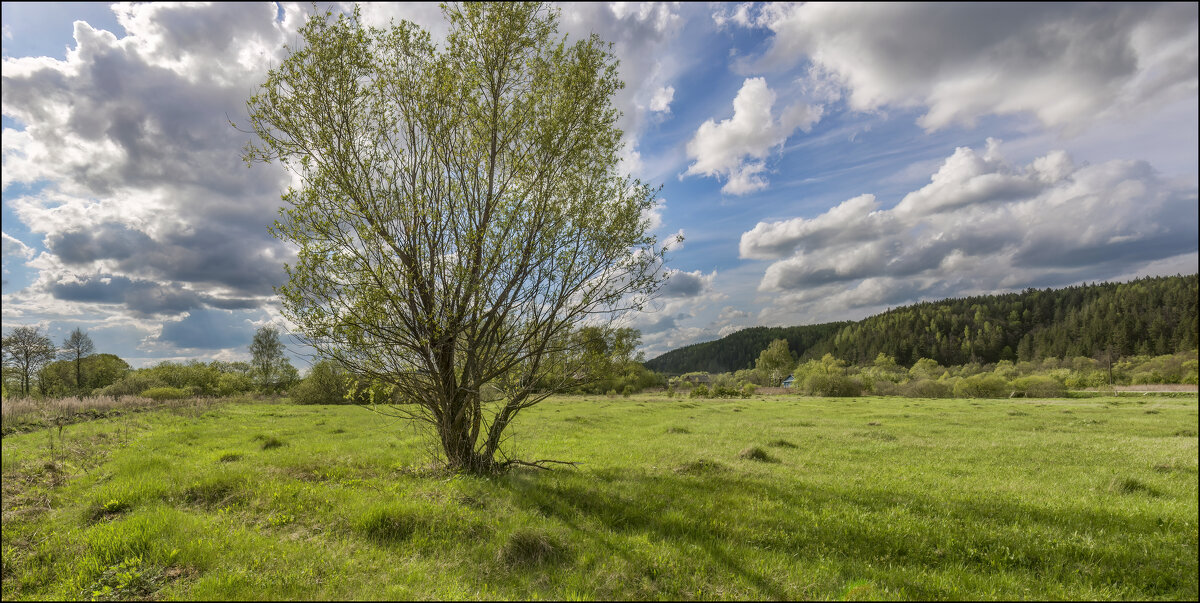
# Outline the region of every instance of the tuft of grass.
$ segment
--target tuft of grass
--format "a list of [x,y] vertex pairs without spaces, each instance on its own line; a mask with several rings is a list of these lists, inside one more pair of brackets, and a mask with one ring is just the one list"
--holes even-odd
[[667,429],[665,433],[672,434],[690,434],[691,432],[688,428],[684,427],[673,426]]
[[863,438],[881,441],[894,441],[898,438],[894,434],[884,431],[870,431],[868,432],[854,432],[852,435]]
[[379,543],[392,544],[408,541],[413,535],[417,529],[419,524],[418,518],[409,510],[393,506],[379,506],[370,508],[358,518],[354,525],[358,532]]
[[1197,437],[1197,431],[1192,429],[1183,429],[1177,431],[1173,434],[1174,436],[1185,437]]
[[228,451],[221,454],[218,458],[218,462],[225,463],[234,462],[240,460],[243,456],[241,452]]
[[275,436],[271,435],[257,434],[252,440],[261,442],[261,449],[265,451],[282,447],[286,445],[286,442]]
[[769,455],[763,448],[756,446],[752,446],[746,448],[739,452],[739,457],[748,460],[752,460],[760,462],[766,462],[770,463],[779,462],[779,460]]
[[675,469],[676,473],[692,475],[699,475],[728,472],[729,468],[718,462],[706,459],[699,459],[680,466]]
[[182,491],[181,496],[184,501],[208,507],[220,507],[232,502],[240,500],[242,496],[242,480],[232,475],[218,474],[194,481]]
[[88,510],[86,514],[88,519],[94,522],[99,520],[116,516],[126,512],[133,506],[126,500],[115,498],[109,498],[102,501],[98,500],[89,505]]
[[559,562],[569,558],[569,551],[565,545],[559,542],[544,530],[536,528],[522,527],[512,532],[497,553],[499,560],[505,565],[509,567],[533,566]]
[[1122,494],[1133,494],[1144,493],[1153,496],[1157,496],[1158,492],[1150,486],[1135,478],[1127,477],[1115,477],[1110,481],[1107,491]]
[[788,448],[792,449],[797,448],[797,445],[785,439],[776,439],[768,443],[769,446],[781,448]]

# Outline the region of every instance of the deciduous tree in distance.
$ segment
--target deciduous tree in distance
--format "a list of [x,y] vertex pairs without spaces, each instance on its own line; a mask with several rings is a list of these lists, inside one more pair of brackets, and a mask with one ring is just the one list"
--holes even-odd
[[82,374],[83,359],[91,355],[96,350],[93,341],[82,329],[77,327],[64,341],[59,356],[63,359],[72,361],[74,365],[75,379],[75,390],[81,390],[85,384]]
[[56,350],[51,340],[40,333],[38,327],[22,326],[13,329],[8,336],[3,338],[2,343],[4,364],[14,367],[20,372],[22,392],[27,397],[30,392],[30,377],[35,374],[44,365],[54,360]]

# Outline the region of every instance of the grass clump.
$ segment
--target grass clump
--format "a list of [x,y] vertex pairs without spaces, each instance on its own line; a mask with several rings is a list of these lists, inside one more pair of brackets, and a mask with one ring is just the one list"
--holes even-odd
[[286,442],[276,436],[270,435],[258,434],[252,439],[255,441],[261,442],[260,446],[263,451],[279,448],[285,446]]
[[525,527],[519,528],[510,534],[507,540],[500,548],[497,555],[506,566],[513,567],[539,565],[563,561],[569,557],[567,548],[542,529]]
[[395,507],[386,506],[371,508],[361,515],[355,523],[356,530],[370,539],[377,542],[387,544],[407,541],[413,536],[420,523],[417,517],[406,509]]
[[119,515],[129,510],[132,506],[129,501],[116,498],[108,498],[104,500],[96,500],[88,506],[86,517],[93,522]]
[[688,428],[684,427],[673,426],[667,429],[666,432],[668,434],[690,434],[691,432]]
[[1119,477],[1111,479],[1107,489],[1110,492],[1121,494],[1134,494],[1143,493],[1152,496],[1158,496],[1157,491],[1150,486],[1135,478],[1127,477]]
[[767,453],[766,449],[756,446],[748,447],[739,452],[739,457],[743,459],[770,463],[779,462],[779,461]]
[[240,479],[229,475],[213,475],[193,482],[182,491],[181,496],[185,502],[210,507],[220,507],[232,502],[240,500],[242,496],[242,483]]
[[243,457],[243,453],[232,451],[226,451],[218,456],[218,462],[224,463],[228,463],[238,461]]
[[674,470],[678,473],[692,475],[698,475],[720,473],[728,471],[728,467],[718,462],[706,459],[699,459],[680,466]]
[[793,449],[797,448],[797,445],[785,439],[775,439],[767,444],[772,447]]

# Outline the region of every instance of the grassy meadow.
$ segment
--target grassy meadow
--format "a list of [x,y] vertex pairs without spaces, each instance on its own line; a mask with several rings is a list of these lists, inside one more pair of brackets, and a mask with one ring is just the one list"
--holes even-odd
[[1036,400],[831,399],[771,395],[738,400],[694,400],[642,394],[631,398],[583,396],[554,398],[518,417],[508,445],[521,458],[577,461],[579,466],[546,471],[523,469],[489,479],[451,475],[432,469],[429,442],[411,427],[355,407],[246,403],[156,409],[9,435],[3,438],[3,599],[874,599],[1197,599],[1197,399],[1195,395]]

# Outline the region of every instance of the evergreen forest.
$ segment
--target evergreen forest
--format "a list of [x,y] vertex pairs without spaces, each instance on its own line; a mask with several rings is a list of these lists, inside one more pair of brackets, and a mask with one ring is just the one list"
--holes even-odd
[[1056,289],[1028,289],[1023,292],[949,299],[898,307],[856,322],[838,322],[796,327],[756,327],[742,330],[718,340],[691,345],[666,353],[644,363],[647,368],[670,375],[700,371],[714,373],[753,368],[760,353],[775,339],[787,339],[789,348],[800,360],[819,359],[828,354],[854,365],[869,365],[881,352],[909,368],[921,358],[930,358],[943,366],[1008,361],[1033,361],[1048,358],[1088,357],[1111,360],[1133,355],[1154,356],[1196,349],[1198,340],[1198,276],[1146,277],[1129,282],[1089,284]]

